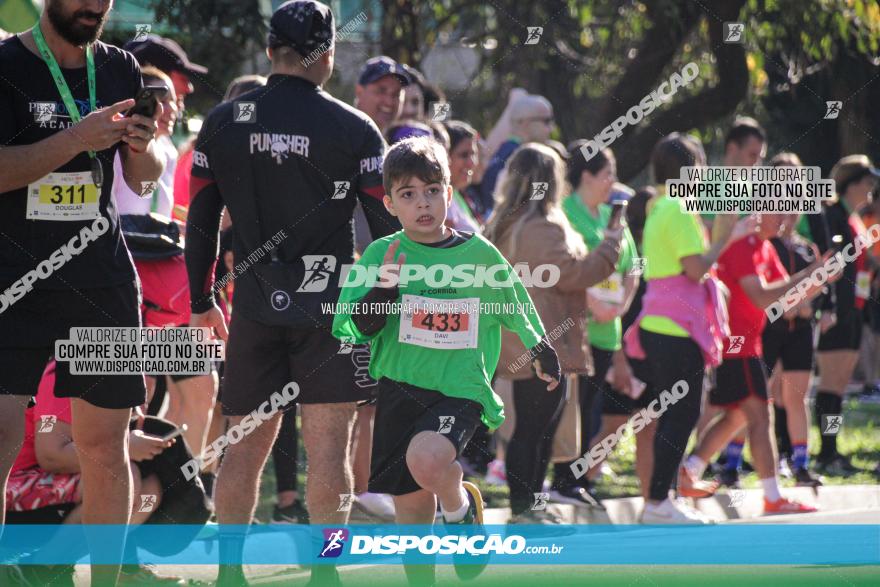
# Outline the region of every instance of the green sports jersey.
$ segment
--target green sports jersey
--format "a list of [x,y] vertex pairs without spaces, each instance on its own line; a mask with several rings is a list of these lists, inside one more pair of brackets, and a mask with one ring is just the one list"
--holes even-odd
[[[572,226],[583,238],[590,249],[597,247],[604,238],[604,231],[609,221],[612,209],[610,205],[600,203],[598,216],[594,217],[578,195],[572,194],[563,201],[563,209]],[[601,300],[610,303],[620,303],[624,300],[623,279],[632,268],[633,260],[636,256],[636,247],[629,230],[625,229],[615,273],[606,280],[590,289],[591,293]],[[618,317],[611,321],[599,323],[589,319],[587,323],[587,329],[590,345],[605,350],[615,351],[621,349],[622,329],[622,320]]]
[[[504,420],[503,404],[490,385],[500,356],[502,327],[516,333],[528,350],[539,343],[546,332],[528,294],[515,271],[494,245],[478,234],[452,248],[435,248],[415,242],[400,231],[371,243],[346,277],[333,323],[333,335],[344,342],[371,343],[370,375],[376,379],[383,377],[440,392],[448,396],[472,400],[482,405],[482,420],[491,429],[497,428]],[[362,334],[352,319],[353,304],[361,300],[376,283],[376,273],[388,248],[396,240],[400,241],[398,256],[405,252],[406,258],[401,271],[400,295],[383,328],[373,336]]]

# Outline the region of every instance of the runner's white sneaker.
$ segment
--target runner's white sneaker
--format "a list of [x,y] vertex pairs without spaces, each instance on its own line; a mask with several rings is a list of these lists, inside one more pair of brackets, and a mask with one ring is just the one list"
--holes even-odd
[[393,500],[391,496],[387,494],[382,494],[366,492],[356,495],[355,502],[364,513],[385,520],[394,520],[395,512]]
[[674,501],[667,499],[658,504],[654,504],[646,502],[640,521],[643,524],[709,524],[714,523],[714,521],[686,504],[683,500],[678,499]]

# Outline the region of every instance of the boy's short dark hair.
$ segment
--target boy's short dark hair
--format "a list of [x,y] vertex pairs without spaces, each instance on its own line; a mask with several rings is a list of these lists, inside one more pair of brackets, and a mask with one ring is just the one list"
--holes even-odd
[[387,195],[391,196],[393,184],[415,177],[426,183],[440,183],[445,186],[450,184],[451,180],[447,153],[443,146],[435,140],[427,137],[415,137],[402,140],[389,149],[385,157],[383,167],[383,186]]
[[759,123],[753,118],[749,117],[738,117],[726,135],[724,143],[725,147],[733,141],[741,148],[743,144],[750,136],[759,139],[762,143],[766,143],[766,133]]

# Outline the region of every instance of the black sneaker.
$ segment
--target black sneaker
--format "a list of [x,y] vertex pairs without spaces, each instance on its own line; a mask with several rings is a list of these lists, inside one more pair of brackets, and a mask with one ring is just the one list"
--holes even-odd
[[717,478],[720,485],[730,488],[738,489],[741,488],[739,477],[739,472],[736,470],[723,469]]
[[272,523],[283,524],[308,524],[309,520],[308,513],[306,509],[300,501],[296,500],[290,506],[280,507],[276,504],[273,509],[272,519]]
[[807,487],[811,487],[815,488],[823,485],[821,478],[812,474],[807,468],[796,468],[794,471],[794,478],[796,482],[796,486]]
[[850,476],[862,471],[852,465],[848,458],[840,454],[836,454],[830,457],[824,458],[820,455],[816,460],[816,469],[826,475],[833,476]]
[[590,486],[590,489],[578,486],[570,486],[568,487],[560,487],[551,491],[549,495],[551,499],[556,502],[594,509],[606,510],[604,506],[601,502],[595,495],[595,489]]
[[[463,480],[462,485],[468,495],[468,509],[463,519],[457,522],[447,522],[444,517],[444,523],[448,533],[470,535],[485,534],[483,527],[483,509],[484,505],[479,488],[472,483]],[[488,564],[489,555],[453,554],[453,563],[456,574],[460,580],[472,580],[481,574]]]

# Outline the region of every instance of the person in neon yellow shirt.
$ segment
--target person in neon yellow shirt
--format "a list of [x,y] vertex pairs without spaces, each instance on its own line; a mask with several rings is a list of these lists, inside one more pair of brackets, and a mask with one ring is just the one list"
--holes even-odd
[[[705,363],[701,348],[684,328],[667,316],[652,315],[647,310],[641,320],[638,334],[650,367],[649,392],[656,394],[682,381],[687,383],[688,393],[659,416],[654,445],[654,462],[649,494],[641,519],[643,523],[653,524],[667,523],[696,524],[709,522],[702,514],[669,498],[670,489],[680,467],[681,459],[689,437],[699,419]],[[648,203],[642,250],[645,260],[648,288],[645,301],[652,292],[652,281],[684,275],[691,282],[702,282],[728,243],[754,229],[754,222],[748,220],[738,223],[736,215],[718,215],[713,224],[714,235],[711,244],[699,217],[682,212],[679,202],[666,198],[665,182],[679,177],[681,167],[705,165],[705,154],[699,141],[690,136],[673,133],[662,139],[653,149],[650,166],[659,194]],[[694,312],[704,311],[695,307]]]

